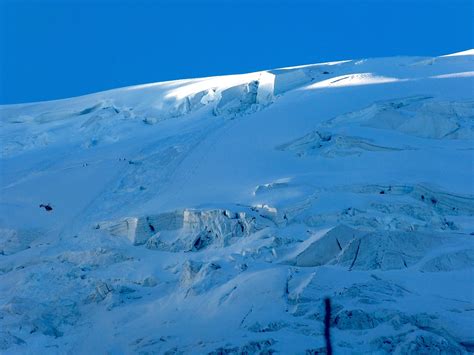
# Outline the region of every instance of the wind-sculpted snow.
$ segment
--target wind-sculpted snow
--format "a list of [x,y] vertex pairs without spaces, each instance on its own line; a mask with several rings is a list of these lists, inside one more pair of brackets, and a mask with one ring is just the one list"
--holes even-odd
[[342,61],[263,71],[255,73],[141,85],[57,101],[0,107],[0,353],[107,353],[312,354],[325,353],[323,321],[325,317],[324,298],[332,299],[331,330],[334,353],[421,353],[464,354],[474,351],[473,321],[474,225],[474,130],[473,55],[470,51],[436,58],[404,57]]

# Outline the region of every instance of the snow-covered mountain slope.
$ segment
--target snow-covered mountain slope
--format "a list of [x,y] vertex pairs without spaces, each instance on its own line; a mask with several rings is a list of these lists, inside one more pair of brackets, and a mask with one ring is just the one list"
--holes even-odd
[[332,341],[336,353],[466,353],[474,350],[474,54],[470,51],[435,58],[405,57],[342,61],[238,75],[158,83],[119,89],[65,100],[0,107],[1,161],[0,252],[0,353],[273,353],[317,354],[324,351],[323,325],[325,296],[332,300]]

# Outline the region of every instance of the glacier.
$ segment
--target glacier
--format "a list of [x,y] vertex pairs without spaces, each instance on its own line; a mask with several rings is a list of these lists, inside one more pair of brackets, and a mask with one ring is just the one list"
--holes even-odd
[[275,69],[252,73],[138,85],[63,100],[0,106],[0,352],[6,354],[27,353],[194,354],[324,354],[324,298],[332,299],[331,334],[334,353],[383,353],[465,354],[474,352],[474,50],[436,57],[401,57],[348,60]]

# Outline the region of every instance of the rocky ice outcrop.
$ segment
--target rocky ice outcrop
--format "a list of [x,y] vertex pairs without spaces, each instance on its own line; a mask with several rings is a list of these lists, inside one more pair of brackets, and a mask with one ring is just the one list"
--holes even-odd
[[241,346],[235,346],[221,347],[208,353],[208,355],[227,355],[250,354],[271,354],[275,352],[271,347],[275,344],[275,340],[271,339],[257,340],[249,341],[248,343]]
[[399,151],[412,148],[406,147],[402,148],[379,145],[375,144],[369,140],[364,138],[332,134],[328,132],[312,131],[304,136],[288,143],[283,144],[276,147],[279,150],[295,152],[299,157],[310,155],[320,154],[324,156],[331,157],[354,155],[359,155],[365,151],[374,152],[388,152]]
[[118,221],[102,222],[97,225],[97,228],[104,229],[114,236],[126,237],[135,245],[140,245],[144,244],[154,235],[159,232],[177,230],[183,227],[185,211],[176,211],[174,212],[162,213],[158,215],[142,217],[128,217]]
[[335,262],[339,265],[347,267],[350,270],[390,270],[407,268],[415,264],[424,257],[429,250],[439,246],[443,241],[442,239],[433,235],[410,232],[377,231],[377,232],[368,233],[358,238],[354,238],[341,253]]
[[[254,75],[255,79],[243,83],[222,88],[215,87],[183,96],[171,96],[165,100],[161,107],[162,117],[178,117],[197,110],[210,104],[214,105],[213,111],[215,115],[229,115],[234,116],[252,112],[260,108],[272,103],[277,96],[301,86],[310,82],[314,79],[315,71],[322,72],[309,66],[305,67],[289,68],[278,69],[259,72]],[[144,118],[149,123],[156,123],[160,118]]]
[[232,277],[223,270],[222,266],[217,262],[204,262],[188,260],[183,263],[180,277],[179,286],[186,289],[185,297],[199,294],[210,291],[211,289],[219,286]]
[[375,103],[368,107],[358,111],[352,112],[335,117],[325,123],[324,127],[337,127],[346,124],[355,124],[368,127],[393,130],[418,137],[438,139],[472,139],[474,136],[474,128],[472,124],[472,120],[474,116],[474,101],[447,101],[441,100],[428,96],[413,96],[411,97],[403,98]]
[[474,215],[474,197],[471,195],[463,195],[444,191],[420,184],[415,185],[355,185],[349,188],[343,187],[339,188],[342,190],[348,190],[354,192],[368,194],[366,193],[401,196],[406,195],[421,203],[442,213],[448,215],[454,215],[465,214],[470,216]]
[[[57,122],[73,124],[82,134],[73,139],[80,141],[83,148],[93,148],[100,145],[113,144],[125,138],[128,130],[123,126],[135,122],[142,122],[152,125],[167,119],[181,117],[208,107],[217,115],[227,115],[233,117],[254,112],[273,103],[278,96],[308,83],[321,75],[328,74],[326,66],[312,65],[300,67],[276,69],[231,77],[224,85],[214,78],[208,80],[170,83],[171,89],[167,90],[151,85],[146,88],[143,95],[137,100],[133,94],[137,87],[126,88],[123,92],[114,93],[114,91],[102,93],[96,97],[93,95],[80,98],[76,104],[70,105],[65,102],[60,108],[52,106],[48,103],[35,105],[27,114],[18,115],[14,109],[0,107],[0,113],[6,118],[4,123],[15,124],[34,124],[38,128],[33,134],[25,135],[15,130],[3,139],[0,155],[6,157],[13,156],[23,152],[60,143],[62,139],[60,133],[63,127]],[[54,130],[48,129],[50,125],[58,126]],[[128,98],[127,91],[133,92]],[[119,126],[116,121],[122,121]]]
[[257,104],[257,94],[259,86],[259,81],[252,81],[252,82],[236,86],[223,90],[220,94],[220,98],[215,107],[214,110],[215,115],[229,114],[234,115],[241,114],[249,110],[255,109],[255,105]]
[[425,272],[446,272],[458,270],[464,270],[474,268],[474,249],[461,249],[463,250],[458,250],[447,252],[430,259],[420,266],[420,271]]
[[276,96],[308,83],[313,80],[312,72],[308,69],[303,67],[295,68],[287,68],[271,70],[269,72],[270,75],[273,75],[274,81],[273,90],[273,94]]
[[0,307],[0,316],[5,325],[5,330],[10,329],[20,331],[20,336],[29,334],[38,333],[50,337],[57,338],[63,336],[63,332],[60,328],[70,326],[76,323],[79,317],[78,306],[76,302],[65,299],[61,301],[54,301],[47,303],[20,297],[15,297],[9,300],[5,300]]
[[[420,64],[420,58],[397,58],[295,67],[240,75],[150,84],[52,102],[0,107],[1,173],[0,238],[0,352],[107,353],[324,353],[324,298],[331,298],[334,353],[468,353],[473,351],[471,286],[474,267],[474,200],[471,179],[472,143],[472,61],[430,60],[430,65]],[[50,202],[55,210],[46,214],[38,205]]]
[[[389,231],[378,231],[374,232],[354,229],[340,224],[326,233],[310,244],[289,261],[294,265],[302,267],[314,267],[329,264],[341,266],[350,270],[391,270],[408,268],[415,265],[431,252],[447,243],[448,239],[439,235],[419,232]],[[427,271],[433,271],[437,268],[451,270],[471,267],[473,263],[473,258],[468,249],[451,254],[438,256],[423,265],[422,270]]]
[[23,229],[15,230],[17,229],[0,228],[0,255],[9,255],[14,254],[20,251],[30,248],[31,243],[36,239],[42,235],[42,233],[40,230],[28,229]]
[[342,250],[348,246],[353,239],[362,234],[363,233],[344,225],[339,225],[326,233],[307,247],[294,258],[293,263],[297,266],[307,267],[308,266],[320,266],[328,263],[340,254]]
[[25,345],[26,343],[24,340],[16,336],[15,336],[8,331],[0,331],[0,350],[4,351],[14,346]]
[[[384,273],[373,274],[369,277],[353,274],[349,270],[335,269],[326,271],[330,278],[320,271],[315,271],[308,274],[299,272],[288,282],[288,294],[289,312],[301,322],[303,319],[320,322],[324,321],[325,313],[323,299],[327,296],[331,296],[332,304],[332,312],[330,322],[336,330],[337,337],[332,339],[341,351],[350,351],[355,348],[362,348],[369,352],[374,352],[373,344],[378,344],[380,353],[405,353],[409,347],[417,348],[419,340],[425,344],[425,351],[430,352],[439,348],[441,353],[447,353],[448,349],[454,353],[464,354],[467,349],[463,344],[471,337],[452,337],[453,323],[447,324],[445,318],[440,318],[439,314],[427,311],[432,306],[428,303],[423,303],[424,297],[417,294],[393,281],[384,280]],[[359,343],[353,340],[356,335],[372,338],[370,342],[363,341]],[[441,307],[449,307],[451,300],[443,300]],[[464,315],[455,313],[451,316],[461,321]],[[403,302],[405,306],[402,310],[397,306],[397,302]],[[351,339],[348,343],[337,339]],[[334,285],[328,289],[329,284]]]
[[125,218],[119,221],[99,223],[98,228],[107,230],[111,235],[126,237],[135,245],[146,244],[146,248],[153,249],[175,251],[183,250],[190,251],[198,251],[212,245],[218,247],[225,247],[237,239],[248,236],[256,231],[265,227],[264,223],[257,221],[257,217],[248,212],[234,212],[225,209],[207,210],[186,210],[177,211],[142,217]]
[[261,107],[266,106],[274,101],[276,97],[310,82],[315,79],[315,77],[321,73],[329,73],[316,66],[307,66],[305,67],[285,68],[265,71],[258,73],[256,80],[222,90],[214,110],[216,115],[223,114],[237,114],[251,111],[256,109],[258,104]]
[[290,186],[288,182],[284,181],[275,181],[277,182],[273,182],[265,184],[261,184],[257,186],[256,187],[254,191],[254,195],[260,195],[268,192],[272,192],[276,190],[285,189],[289,187]]
[[452,193],[441,189],[420,184],[410,185],[375,185],[362,185],[340,186],[335,188],[319,190],[316,194],[319,199],[331,199],[335,197],[339,199],[343,196],[349,200],[362,198],[367,202],[361,205],[349,203],[341,205],[337,209],[321,212],[309,209],[308,213],[300,217],[308,227],[321,227],[329,225],[345,224],[357,229],[372,230],[377,229],[382,230],[411,232],[420,231],[457,231],[461,233],[471,233],[472,229],[463,220],[468,221],[472,218],[474,211],[474,199],[472,195]]

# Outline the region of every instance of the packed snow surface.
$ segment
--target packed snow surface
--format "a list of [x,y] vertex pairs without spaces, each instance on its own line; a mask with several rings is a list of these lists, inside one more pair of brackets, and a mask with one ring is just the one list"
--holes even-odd
[[325,352],[323,335],[324,297],[332,301],[331,334],[335,353],[423,353],[462,354],[474,351],[474,56],[472,50],[439,57],[402,57],[343,61],[279,69],[247,74],[147,84],[62,100],[0,107],[1,202],[0,207],[0,353],[109,353],[316,354]]

